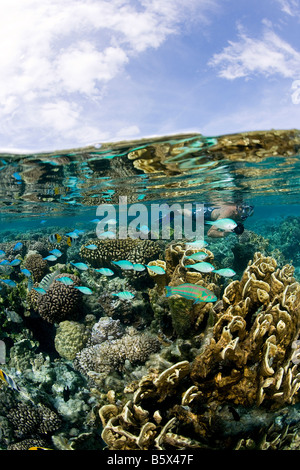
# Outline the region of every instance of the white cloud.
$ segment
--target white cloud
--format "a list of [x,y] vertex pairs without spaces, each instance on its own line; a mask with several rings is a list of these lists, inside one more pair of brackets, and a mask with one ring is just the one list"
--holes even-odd
[[[1,60],[0,65],[0,100],[2,104],[0,111],[0,133],[2,141],[14,139],[27,145],[26,138],[36,130],[44,143],[48,132],[53,140],[61,130],[68,131],[69,135],[82,136],[81,121],[86,121],[85,128],[90,136],[97,133],[98,123],[88,121],[86,105],[96,104],[100,105],[103,94],[107,91],[110,81],[122,76],[132,57],[136,57],[147,49],[160,47],[168,36],[177,33],[186,21],[190,22],[196,11],[200,21],[204,21],[205,13],[217,0],[131,0],[38,0],[1,0],[0,33]],[[107,131],[102,130],[101,135],[107,135]]]
[[285,13],[291,16],[295,16],[297,14],[298,16],[300,9],[300,5],[298,0],[276,0],[276,1],[279,5],[284,13]]
[[261,39],[248,37],[245,33],[241,32],[239,36],[239,41],[229,41],[229,46],[225,47],[222,52],[214,55],[209,64],[219,69],[219,76],[230,80],[242,77],[248,77],[254,75],[260,74],[268,76],[277,74],[286,78],[296,78],[300,73],[300,52],[294,48],[268,28],[264,32]]

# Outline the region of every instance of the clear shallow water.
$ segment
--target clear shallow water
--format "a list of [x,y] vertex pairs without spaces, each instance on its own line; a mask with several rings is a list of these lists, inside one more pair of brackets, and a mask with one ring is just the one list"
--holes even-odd
[[[80,278],[80,284],[94,291],[92,296],[84,296],[79,317],[65,317],[83,327],[82,338],[91,335],[91,325],[104,316],[119,321],[124,328],[131,327],[163,338],[162,351],[171,344],[184,341],[194,341],[196,349],[200,347],[198,337],[205,329],[198,326],[187,336],[173,326],[167,306],[163,317],[159,318],[158,309],[162,308],[161,302],[145,301],[154,285],[148,274],[139,285],[120,270],[112,280],[90,271],[75,270],[71,262],[85,262],[90,267],[113,267],[102,262],[96,266],[89,258],[82,256],[81,247],[97,239],[95,225],[97,207],[102,204],[118,205],[120,196],[127,197],[128,204],[139,203],[150,209],[151,204],[174,203],[184,204],[195,202],[216,206],[241,202],[255,206],[254,215],[245,221],[245,232],[242,238],[232,234],[225,240],[207,240],[219,267],[230,267],[236,270],[235,280],[241,278],[244,270],[256,251],[265,251],[266,255],[275,257],[279,267],[291,262],[295,269],[295,279],[300,280],[300,131],[283,131],[253,132],[223,136],[181,135],[162,137],[131,142],[107,143],[93,147],[38,154],[0,154],[0,248],[6,253],[1,259],[20,259],[23,269],[30,253],[35,252],[45,258],[53,248],[60,249],[63,255],[55,261],[49,261],[43,275],[52,274],[59,267],[60,273],[75,274]],[[40,403],[48,407],[62,419],[62,426],[54,427],[44,434],[35,428],[16,432],[15,425],[4,417],[8,410],[28,401],[16,391],[4,386],[0,389],[4,402],[0,415],[5,430],[0,435],[0,448],[6,449],[36,435],[43,441],[42,446],[59,449],[100,449],[108,443],[101,440],[102,424],[98,416],[99,408],[107,403],[116,403],[108,394],[112,389],[123,401],[122,390],[131,382],[139,379],[147,372],[146,359],[134,362],[126,368],[112,367],[114,379],[90,385],[86,371],[74,366],[74,359],[64,355],[57,346],[60,320],[46,321],[28,300],[28,281],[20,272],[20,267],[8,268],[2,267],[2,279],[15,281],[16,288],[2,284],[1,297],[0,338],[6,343],[6,359],[3,370],[25,389],[35,407]],[[133,290],[143,303],[129,314],[113,303],[113,297],[107,298],[108,293],[112,295],[123,290]],[[79,238],[67,245],[67,233],[76,230],[81,231]],[[64,238],[61,243],[50,243],[48,238],[57,233]],[[220,283],[219,299],[231,279],[223,279]],[[164,259],[167,241],[157,243],[163,249],[159,258]],[[170,353],[167,363],[175,363],[176,355]],[[24,243],[21,250],[12,249],[17,242]],[[187,430],[188,437],[198,440],[196,435]],[[21,321],[13,320],[13,311]],[[219,447],[216,441],[207,447]],[[87,345],[82,343],[78,352]],[[166,296],[159,292],[160,299]],[[193,357],[187,356],[192,364]]]

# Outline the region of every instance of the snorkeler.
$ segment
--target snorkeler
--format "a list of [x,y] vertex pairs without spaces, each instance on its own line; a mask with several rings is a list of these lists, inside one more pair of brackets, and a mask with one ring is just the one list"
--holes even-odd
[[241,235],[244,231],[244,226],[242,222],[252,215],[254,210],[254,206],[243,204],[228,204],[214,207],[208,206],[204,206],[204,221],[210,221],[210,222],[225,218],[229,218],[235,221],[238,225],[231,231],[221,230],[212,224],[207,233],[208,237],[216,238],[220,238],[225,237],[231,233],[236,233],[234,234]]

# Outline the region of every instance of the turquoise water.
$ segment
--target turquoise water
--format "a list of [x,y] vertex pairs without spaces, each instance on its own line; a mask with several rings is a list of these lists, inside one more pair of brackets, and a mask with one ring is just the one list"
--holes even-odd
[[[0,302],[0,367],[4,374],[0,383],[0,448],[4,450],[41,447],[59,450],[153,450],[261,448],[298,449],[298,377],[296,353],[299,329],[300,282],[300,131],[269,131],[225,136],[177,135],[130,142],[110,143],[49,153],[0,155],[0,263],[1,279]],[[229,268],[235,271],[233,278],[184,268],[188,240],[184,238],[154,239],[146,232],[132,243],[97,237],[97,209],[107,203],[118,210],[120,198],[126,198],[128,206],[138,204],[150,215],[154,204],[184,205],[195,203],[216,207],[243,204],[255,206],[253,215],[245,220],[243,234],[230,233],[227,238],[209,238],[206,224],[204,236],[207,259],[216,269]],[[178,286],[184,283],[203,287],[216,295],[216,302],[201,301],[198,305],[183,295],[167,297],[165,286]],[[247,266],[255,260],[260,269],[252,275],[253,291],[245,289]],[[155,379],[179,363],[177,374],[163,385]],[[231,298],[230,312],[223,296],[232,282],[241,293]],[[112,262],[122,259],[142,266],[141,270],[123,270]],[[232,314],[244,325],[230,332]],[[148,373],[152,379],[151,393],[141,385]],[[146,267],[152,262],[165,270],[158,274]],[[101,273],[100,268],[113,270],[112,277]],[[248,294],[250,307],[240,312]],[[223,338],[218,324],[230,331]],[[220,373],[227,380],[229,385],[220,385]],[[183,399],[192,386],[195,396]],[[59,255],[47,259],[52,250],[59,250]],[[278,277],[276,292],[271,272]],[[252,373],[253,390],[246,381]],[[205,374],[202,364],[207,354]],[[213,409],[210,422],[208,418],[209,409]],[[145,398],[136,393],[143,389]],[[145,413],[137,414],[138,405]],[[152,432],[144,435],[147,425]],[[260,314],[265,315],[257,327]],[[212,344],[221,344],[215,351]],[[277,303],[280,312],[274,314]],[[269,326],[262,325],[264,317]]]

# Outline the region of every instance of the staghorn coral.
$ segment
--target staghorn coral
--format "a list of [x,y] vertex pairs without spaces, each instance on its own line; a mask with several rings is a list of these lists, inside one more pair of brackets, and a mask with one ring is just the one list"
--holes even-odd
[[21,403],[19,403],[7,413],[7,418],[14,428],[14,432],[17,437],[29,437],[35,434],[38,435],[46,435],[51,432],[58,430],[61,425],[61,421],[57,414],[44,405],[40,404],[36,406],[29,405]]
[[[100,267],[104,266],[107,267],[111,261],[116,261],[124,259],[128,260],[134,263],[140,263],[144,264],[158,257],[161,253],[161,249],[158,244],[151,240],[145,240],[126,238],[128,239],[120,239],[90,240],[81,247],[80,251],[80,255],[94,267]],[[94,244],[99,248],[96,250],[90,250],[84,247],[89,244]]]
[[[109,339],[85,348],[78,353],[74,362],[75,367],[86,376],[91,378],[95,382],[101,384],[106,377],[114,370],[120,372],[124,370],[125,363],[129,362],[133,365],[143,363],[146,361],[149,355],[159,350],[160,346],[159,340],[154,336],[146,332],[139,333],[134,327],[127,327],[124,335],[112,340]],[[97,338],[93,336],[93,342]]]
[[67,276],[73,280],[75,286],[80,286],[80,280],[76,275],[63,273],[55,277],[50,287],[44,295],[40,295],[38,300],[36,300],[38,311],[41,317],[50,323],[57,323],[69,319],[75,320],[78,317],[80,304],[82,299],[82,295],[79,290],[74,288],[73,285],[67,286],[56,280],[62,277]]
[[60,356],[68,360],[72,360],[75,359],[77,353],[82,349],[83,349],[88,339],[89,334],[84,325],[74,321],[65,320],[59,323],[56,333],[54,342],[56,351],[58,352]]
[[245,271],[240,281],[233,281],[226,288],[223,295],[223,308],[217,315],[217,320],[213,330],[213,335],[207,348],[195,359],[191,374],[192,380],[200,389],[204,387],[208,395],[212,394],[220,401],[229,400],[237,404],[247,405],[260,404],[264,401],[270,401],[273,406],[285,403],[294,403],[300,383],[297,367],[292,361],[293,356],[291,345],[298,338],[299,330],[300,284],[293,279],[293,266],[286,265],[279,269],[275,260],[257,252]]
[[40,282],[43,278],[48,272],[48,266],[47,261],[43,259],[42,255],[38,253],[32,253],[27,256],[25,260],[24,265],[32,274],[33,278],[35,282]]

